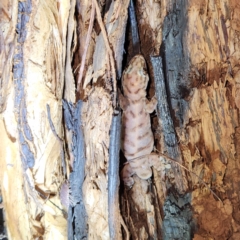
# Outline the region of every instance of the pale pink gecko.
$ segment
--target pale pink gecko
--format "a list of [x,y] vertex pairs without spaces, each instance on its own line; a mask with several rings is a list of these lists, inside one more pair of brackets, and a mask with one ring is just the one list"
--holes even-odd
[[128,162],[124,167],[121,173],[121,176],[125,184],[130,187],[134,184],[134,181],[132,175],[136,173],[141,179],[147,179],[151,177],[152,173],[151,166],[153,166],[159,171],[161,167],[160,156],[156,154],[152,153],[154,142],[153,134],[151,129],[150,114],[156,109],[157,101],[154,96],[149,102],[146,96],[146,90],[149,79],[148,75],[145,71],[146,67],[145,61],[142,55],[135,55],[130,62],[128,67],[123,73],[122,82],[124,97],[119,90],[120,107],[123,109],[122,122],[122,129],[121,148]]

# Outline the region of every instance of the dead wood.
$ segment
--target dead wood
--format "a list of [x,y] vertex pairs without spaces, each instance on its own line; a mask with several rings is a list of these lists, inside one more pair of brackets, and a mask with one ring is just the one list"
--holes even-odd
[[[150,98],[159,94],[160,109],[167,105],[166,112],[160,110],[158,116],[152,114],[152,127],[154,134],[156,152],[167,153],[194,174],[174,168],[166,173],[153,170],[153,177],[147,181],[134,176],[135,185],[129,190],[120,185],[120,192],[115,185],[113,198],[117,207],[117,193],[120,199],[120,210],[132,239],[240,239],[239,196],[240,189],[239,152],[240,137],[239,122],[240,93],[239,54],[239,1],[189,1],[185,0],[157,1],[132,1],[136,11],[136,21],[130,16],[133,21],[126,32],[129,0],[104,1],[68,0],[64,1],[44,0],[9,1],[2,0],[0,4],[0,134],[1,138],[0,155],[0,177],[2,204],[5,214],[5,222],[9,239],[65,239],[69,238],[110,239],[111,232],[117,224],[118,237],[123,239],[128,235],[115,219],[119,217],[109,218],[109,206],[113,203],[108,201],[109,183],[117,177],[109,172],[110,148],[110,130],[114,108],[118,105],[116,93],[118,81],[121,77],[125,60],[140,50],[146,61],[151,80],[147,90]],[[162,60],[162,73],[165,86],[155,84],[153,71],[150,60],[152,56],[160,56]],[[68,179],[70,199],[67,219],[65,214],[67,210],[61,203],[59,191]],[[179,187],[184,178],[188,185],[184,190]],[[169,121],[170,125],[164,127],[160,122]],[[168,136],[173,136],[173,141],[165,141]],[[139,34],[140,42],[133,39]],[[221,200],[215,197],[210,188]]]

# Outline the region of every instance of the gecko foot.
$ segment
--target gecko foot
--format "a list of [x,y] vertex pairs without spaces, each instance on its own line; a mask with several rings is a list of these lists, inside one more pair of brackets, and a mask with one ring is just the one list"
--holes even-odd
[[133,178],[131,177],[134,173],[129,163],[125,164],[125,165],[121,172],[121,178],[124,182],[124,185],[128,186],[130,188],[133,186],[134,182]]

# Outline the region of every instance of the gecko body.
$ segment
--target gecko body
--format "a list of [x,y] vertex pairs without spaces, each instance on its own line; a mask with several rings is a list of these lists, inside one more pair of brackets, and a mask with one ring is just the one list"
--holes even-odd
[[125,71],[123,72],[122,83],[124,96],[119,92],[120,107],[123,109],[122,121],[121,148],[128,162],[124,167],[121,173],[122,178],[127,186],[132,186],[134,182],[132,176],[135,172],[141,179],[148,179],[152,174],[151,166],[158,165],[159,157],[155,154],[151,154],[154,146],[154,140],[151,128],[150,115],[155,109],[157,104],[157,101],[155,97],[149,101],[146,97],[146,90],[149,79],[148,75],[145,70],[146,68],[146,64],[142,55],[137,55],[133,57]]

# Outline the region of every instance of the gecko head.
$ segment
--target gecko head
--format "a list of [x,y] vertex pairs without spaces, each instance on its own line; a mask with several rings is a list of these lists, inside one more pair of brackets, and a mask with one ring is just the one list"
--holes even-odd
[[140,97],[145,97],[146,95],[146,90],[149,78],[147,73],[146,70],[146,63],[144,57],[141,55],[136,55],[136,56],[132,58],[128,66],[124,72],[123,75],[123,84],[124,94],[131,98],[134,98],[134,95],[137,95],[138,99]]

